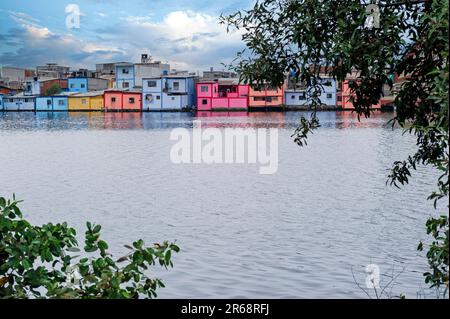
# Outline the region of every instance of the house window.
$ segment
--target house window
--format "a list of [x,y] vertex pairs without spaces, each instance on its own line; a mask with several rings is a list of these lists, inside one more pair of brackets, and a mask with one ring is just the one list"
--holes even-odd
[[147,86],[150,87],[157,87],[157,82],[155,81],[147,81]]
[[202,105],[207,105],[208,104],[208,100],[207,99],[203,99],[202,101]]
[[85,88],[86,86],[83,82],[81,85],[81,88]]
[[342,96],[338,96],[337,99],[339,102],[342,102]]
[[145,96],[145,100],[149,103],[153,103],[154,99],[152,94],[146,94]]
[[295,99],[295,95],[291,95],[291,99],[294,100]]
[[174,101],[175,99],[175,97],[171,97],[171,100]]
[[60,106],[64,106],[65,105],[65,101],[63,100],[58,100],[58,105]]
[[74,83],[71,83],[70,88],[74,88],[75,87]]
[[116,101],[116,97],[112,97],[111,100],[112,103],[115,103]]
[[326,96],[327,99],[331,99],[332,98],[332,94],[328,93]]
[[25,99],[25,103],[30,103],[34,101],[31,99],[27,99],[29,98]]
[[202,85],[201,88],[201,92],[208,92],[209,90],[209,86],[205,85]]
[[173,89],[175,90],[179,90],[179,82],[174,82],[173,85]]
[[122,73],[125,74],[129,74],[129,69],[122,69]]
[[128,102],[131,104],[134,104],[135,102],[135,98],[129,98]]
[[82,99],[81,102],[81,104],[86,105],[87,104],[87,100],[86,99]]
[[52,102],[52,100],[51,99],[47,99],[47,106],[51,106]]
[[123,82],[123,88],[129,88],[129,82]]
[[155,99],[160,100],[160,96],[159,95],[155,97],[157,98]]
[[301,94],[300,96],[299,94],[299,100],[305,100],[305,94]]

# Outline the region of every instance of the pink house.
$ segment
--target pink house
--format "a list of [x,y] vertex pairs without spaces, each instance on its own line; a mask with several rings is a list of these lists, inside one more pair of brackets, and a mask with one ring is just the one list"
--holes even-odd
[[105,91],[104,96],[104,105],[106,110],[111,111],[142,111],[142,96],[141,92],[137,91],[112,90],[111,90]]
[[199,82],[197,85],[197,110],[200,111],[222,110],[230,111],[248,109],[248,101],[249,87],[248,85],[232,84],[220,84],[216,82]]

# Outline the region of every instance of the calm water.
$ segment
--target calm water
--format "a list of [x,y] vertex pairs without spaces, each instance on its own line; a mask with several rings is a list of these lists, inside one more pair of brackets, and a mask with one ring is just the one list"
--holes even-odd
[[[364,286],[366,264],[378,264],[383,275],[397,274],[404,268],[392,291],[393,295],[404,293],[412,299],[425,293],[422,274],[427,268],[426,260],[416,250],[417,242],[424,237],[424,222],[433,211],[431,203],[425,200],[434,187],[435,176],[426,169],[419,170],[408,187],[398,190],[385,185],[389,168],[394,160],[404,159],[414,148],[414,138],[385,126],[393,114],[381,113],[359,123],[352,113],[323,112],[319,114],[322,126],[309,140],[308,148],[299,148],[290,137],[301,113],[237,114],[233,116],[202,114],[204,127],[279,127],[279,169],[275,175],[259,175],[257,165],[175,165],[170,162],[169,153],[174,142],[169,140],[170,130],[177,127],[191,128],[194,115],[183,113],[110,114],[58,113],[0,113],[0,194],[7,196],[15,192],[17,197],[25,200],[22,206],[27,218],[36,223],[52,221],[67,221],[84,233],[84,224],[87,220],[103,224],[104,238],[111,242],[115,255],[127,252],[123,245],[141,237],[149,243],[175,239],[183,251],[174,258],[175,267],[169,271],[154,270],[166,283],[167,288],[159,291],[160,298],[237,298],[241,297],[268,298],[331,298],[366,297],[353,281],[352,268],[358,281]],[[382,277],[381,285],[389,280]]]

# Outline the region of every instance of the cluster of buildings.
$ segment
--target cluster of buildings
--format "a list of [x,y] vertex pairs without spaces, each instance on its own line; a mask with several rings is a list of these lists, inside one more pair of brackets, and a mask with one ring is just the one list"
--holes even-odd
[[[261,110],[274,109],[307,109],[311,104],[307,87],[301,83],[297,83],[288,75],[283,86],[277,87],[266,85],[252,86],[240,83],[237,75],[231,72],[210,70],[203,72],[203,77],[184,71],[170,70],[170,64],[152,60],[147,54],[142,54],[140,63],[125,62],[97,64],[95,72],[85,69],[73,71],[68,67],[51,64],[36,67],[36,71],[9,67],[3,67],[0,76],[0,111],[116,111],[120,112],[131,111],[175,111],[195,109],[199,111],[245,111],[251,109]],[[357,74],[350,74],[344,82],[338,83],[332,78],[322,77],[322,88],[320,99],[324,108],[333,109],[353,109],[349,84],[353,81],[357,81]],[[373,106],[375,109],[392,102],[391,94],[387,87],[384,100]]]

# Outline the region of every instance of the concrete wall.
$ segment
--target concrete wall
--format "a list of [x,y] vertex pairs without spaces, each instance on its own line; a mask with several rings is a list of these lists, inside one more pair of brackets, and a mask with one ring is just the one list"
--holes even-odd
[[94,78],[88,78],[88,90],[91,91],[95,91],[106,90],[108,87],[108,83],[110,82],[106,79]]
[[135,64],[134,67],[134,86],[138,87],[142,87],[143,85],[143,79],[146,78],[151,78],[160,77],[160,76],[169,74],[170,70],[170,65],[168,64],[158,64],[158,65],[150,63],[151,64]]

